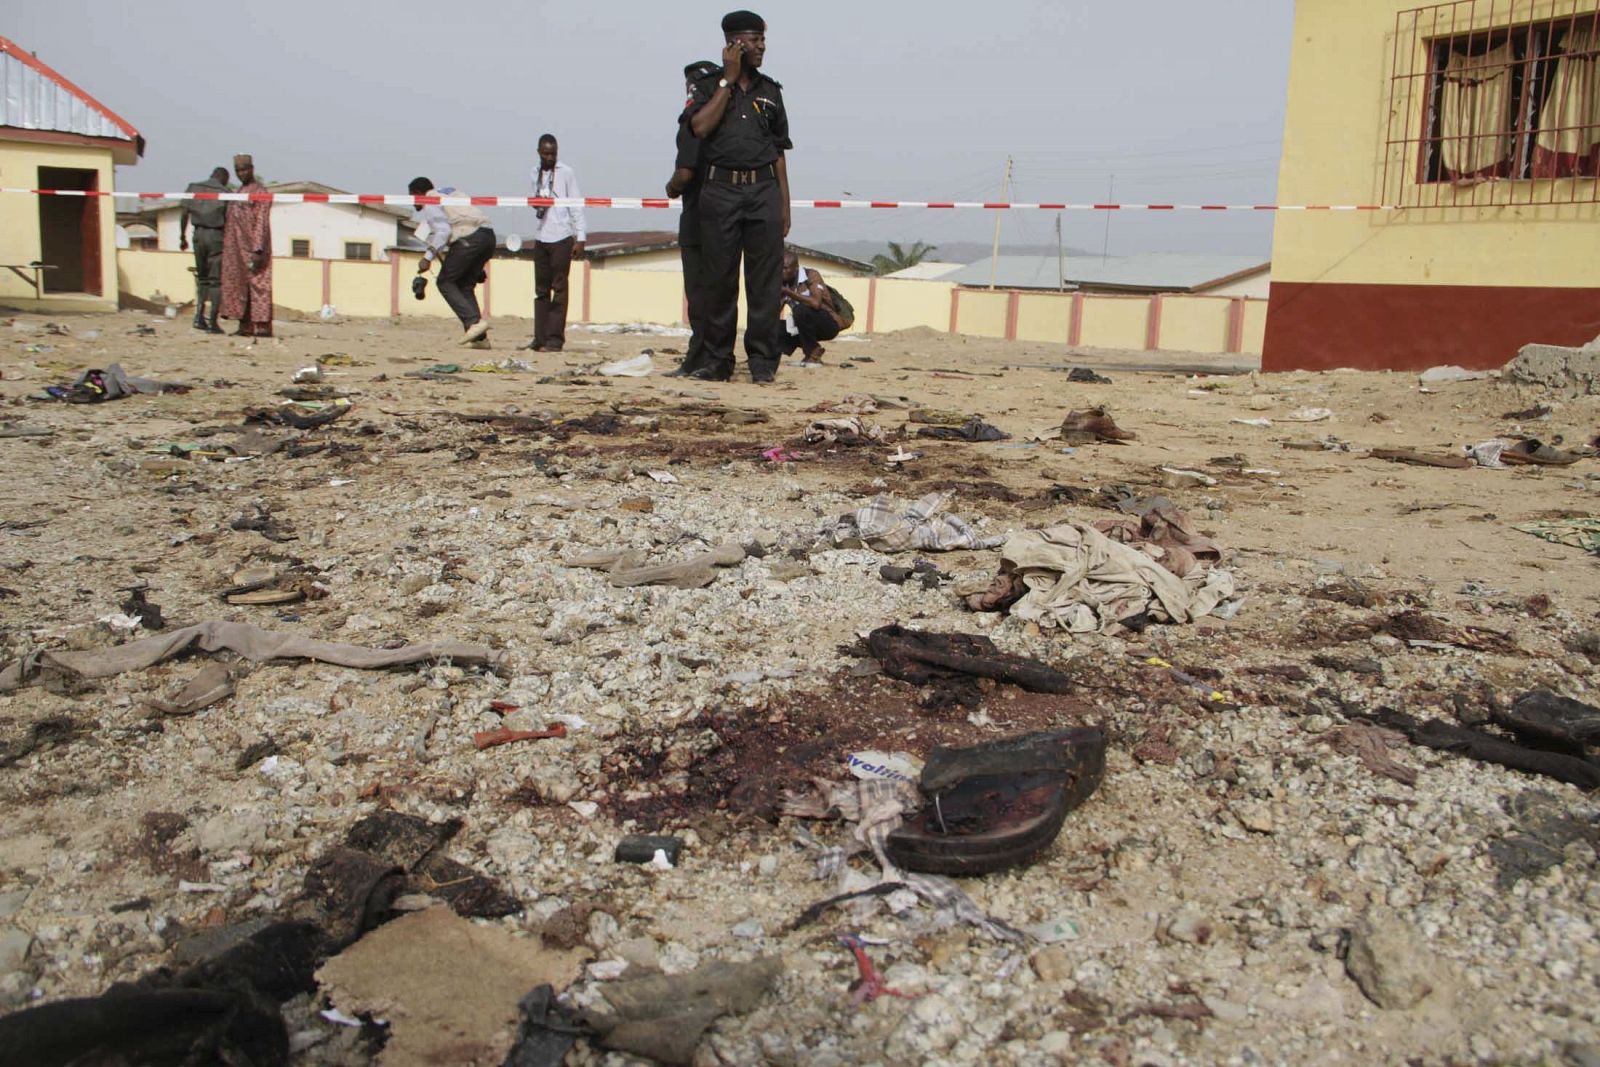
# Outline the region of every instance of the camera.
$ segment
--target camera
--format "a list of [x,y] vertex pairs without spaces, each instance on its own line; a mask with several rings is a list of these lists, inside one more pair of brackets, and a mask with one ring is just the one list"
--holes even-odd
[[420,301],[425,298],[428,282],[426,277],[419,275],[413,279],[412,288],[413,294],[416,300]]

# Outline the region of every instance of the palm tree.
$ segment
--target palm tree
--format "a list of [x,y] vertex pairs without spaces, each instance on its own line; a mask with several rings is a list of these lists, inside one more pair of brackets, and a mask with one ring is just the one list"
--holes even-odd
[[919,240],[908,249],[895,242],[889,242],[889,255],[880,254],[873,257],[872,264],[878,276],[887,275],[919,264],[935,251],[937,246],[927,245]]

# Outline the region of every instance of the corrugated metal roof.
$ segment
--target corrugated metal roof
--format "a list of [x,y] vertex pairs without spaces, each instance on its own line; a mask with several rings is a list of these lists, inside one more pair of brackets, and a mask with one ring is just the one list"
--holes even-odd
[[121,140],[137,143],[141,140],[136,129],[65,78],[6,38],[0,36],[0,126],[29,130],[75,134],[83,136]]
[[[1122,257],[1066,257],[1064,268],[1066,286],[1117,288],[1133,290],[1187,291],[1269,265],[1259,257],[1163,253],[1153,253]],[[1063,272],[1057,256],[1000,256],[994,274],[997,288],[1060,289]],[[940,280],[968,286],[989,286],[993,259],[984,259]]]

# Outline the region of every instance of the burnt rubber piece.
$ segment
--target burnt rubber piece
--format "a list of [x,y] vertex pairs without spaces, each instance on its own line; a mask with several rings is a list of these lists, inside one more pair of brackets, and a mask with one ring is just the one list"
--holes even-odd
[[989,638],[977,635],[921,632],[894,625],[876,629],[867,638],[868,648],[889,676],[918,685],[956,676],[982,677],[1015,685],[1032,693],[1070,694],[1075,687],[1071,677],[1037,660],[1000,651]]
[[276,1006],[236,993],[205,990],[173,990],[138,992],[114,989],[99,997],[57,1001],[0,1018],[0,1048],[7,1063],[44,1067],[92,1064],[138,1064],[142,1067],[179,1067],[190,1064],[248,1064],[252,1067],[275,1067],[289,1062],[289,1036]]
[[1589,790],[1600,788],[1600,762],[1585,758],[1526,746],[1506,738],[1437,720],[1422,721],[1391,708],[1382,708],[1367,717],[1376,724],[1403,732],[1413,743],[1435,750],[1449,752],[1512,769],[1545,776]]
[[1600,707],[1563,697],[1545,690],[1534,690],[1517,699],[1509,711],[1491,711],[1493,721],[1524,737],[1578,746],[1600,744]]
[[664,852],[669,862],[676,866],[684,843],[681,838],[666,836],[630,835],[621,840],[616,847],[614,857],[616,862],[623,863],[645,864],[651,862],[657,850]]

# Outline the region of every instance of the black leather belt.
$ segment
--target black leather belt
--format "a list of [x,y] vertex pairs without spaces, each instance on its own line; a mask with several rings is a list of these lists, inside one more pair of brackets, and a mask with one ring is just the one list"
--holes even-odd
[[707,168],[706,180],[716,182],[737,185],[754,184],[759,181],[773,179],[777,177],[775,164],[769,164],[752,170],[736,170],[723,167],[711,166]]

